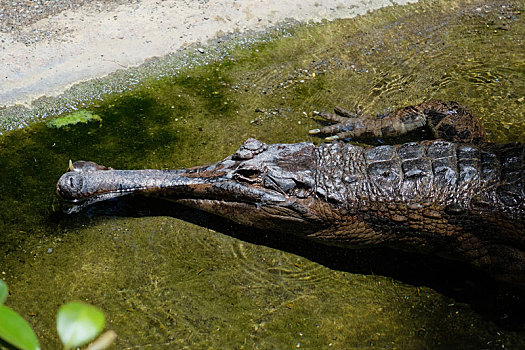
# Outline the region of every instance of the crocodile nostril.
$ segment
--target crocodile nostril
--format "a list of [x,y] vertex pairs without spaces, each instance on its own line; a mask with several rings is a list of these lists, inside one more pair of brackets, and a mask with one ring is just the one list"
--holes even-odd
[[83,180],[81,177],[77,176],[68,176],[70,177],[66,180],[66,184],[69,184],[69,187],[70,191],[75,192],[79,192],[81,189],[83,184]]

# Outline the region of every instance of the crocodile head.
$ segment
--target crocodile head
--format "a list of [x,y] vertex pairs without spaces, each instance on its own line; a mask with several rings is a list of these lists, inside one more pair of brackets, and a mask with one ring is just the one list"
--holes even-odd
[[306,233],[316,231],[323,226],[323,222],[313,209],[314,200],[312,194],[315,190],[315,146],[309,142],[294,144],[276,144],[268,145],[255,139],[247,139],[234,154],[219,162],[203,166],[177,170],[115,170],[101,166],[91,162],[75,162],[57,183],[57,194],[64,200],[69,202],[74,206],[68,211],[73,212],[95,202],[130,194],[143,194],[162,197],[219,215],[245,225],[284,231],[292,229]]

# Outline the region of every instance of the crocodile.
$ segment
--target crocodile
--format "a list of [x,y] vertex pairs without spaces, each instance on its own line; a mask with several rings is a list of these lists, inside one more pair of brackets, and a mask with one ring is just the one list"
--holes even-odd
[[[71,213],[95,202],[132,194],[162,197],[227,218],[243,225],[285,233],[291,233],[326,244],[357,248],[372,247],[385,247],[439,256],[468,263],[498,280],[525,287],[525,147],[522,143],[500,144],[489,143],[479,120],[466,108],[454,102],[431,101],[391,111],[374,119],[337,107],[334,113],[320,113],[321,117],[333,123],[309,132],[328,135],[327,142],[317,146],[311,142],[288,144],[268,144],[252,138],[245,141],[235,153],[216,163],[184,169],[170,170],[116,170],[88,161],[70,162],[69,170],[58,180],[56,192],[65,201],[71,203]],[[395,137],[424,128],[431,131],[432,139],[371,147],[339,141],[346,139]]]

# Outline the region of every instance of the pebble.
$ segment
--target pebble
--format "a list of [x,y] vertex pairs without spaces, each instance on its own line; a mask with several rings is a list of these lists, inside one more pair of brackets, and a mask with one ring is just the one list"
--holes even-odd
[[99,11],[106,9],[110,5],[117,5],[139,3],[141,0],[98,0],[94,1],[88,0],[20,0],[16,1],[0,1],[0,33],[18,34],[23,27],[28,26],[44,18],[55,15],[64,11],[69,10],[76,9],[83,6],[88,5]]

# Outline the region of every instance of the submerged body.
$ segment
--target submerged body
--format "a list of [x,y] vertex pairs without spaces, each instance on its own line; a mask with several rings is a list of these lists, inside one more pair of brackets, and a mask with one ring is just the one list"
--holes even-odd
[[217,163],[188,169],[174,170],[115,170],[87,162],[76,162],[57,184],[57,192],[63,199],[81,206],[97,201],[133,193],[160,196],[222,216],[245,225],[299,235],[325,243],[353,247],[382,246],[437,255],[470,263],[500,280],[525,285],[525,185],[524,146],[520,144],[497,145],[485,143],[483,131],[472,115],[455,103],[432,102],[396,111],[382,118],[372,126],[365,125],[360,117],[339,108],[338,115],[323,116],[340,124],[312,132],[338,133],[339,137],[371,135],[390,136],[426,126],[430,127],[437,137],[449,140],[433,140],[375,147],[362,147],[339,142],[316,146],[311,142],[267,145],[255,139],[248,139],[236,153]]

